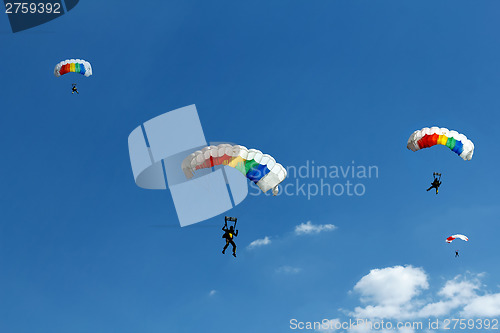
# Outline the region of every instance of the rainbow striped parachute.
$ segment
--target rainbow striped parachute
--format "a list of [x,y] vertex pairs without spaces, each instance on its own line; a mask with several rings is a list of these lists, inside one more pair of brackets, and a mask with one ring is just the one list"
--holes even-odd
[[55,76],[58,77],[68,73],[79,73],[88,77],[92,75],[92,68],[90,63],[84,60],[78,59],[69,59],[60,62],[55,66],[54,73]]
[[250,180],[257,184],[262,191],[265,192],[272,188],[275,196],[278,192],[278,185],[286,178],[287,174],[286,169],[280,164],[276,162],[274,158],[255,149],[247,149],[246,147],[238,145],[221,144],[216,146],[208,146],[187,156],[182,163],[182,169],[188,179],[192,178],[196,170],[224,165],[232,167],[238,170]]
[[443,145],[448,147],[457,154],[464,160],[471,160],[474,152],[474,144],[464,135],[452,130],[451,131],[445,128],[432,127],[430,128],[425,128],[416,131],[408,138],[407,148],[413,151],[431,147],[435,145]]

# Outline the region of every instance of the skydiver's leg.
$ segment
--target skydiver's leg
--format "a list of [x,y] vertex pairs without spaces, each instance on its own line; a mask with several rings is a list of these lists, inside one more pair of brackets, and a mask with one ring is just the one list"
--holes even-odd
[[224,254],[226,249],[227,249],[227,248],[229,244],[229,239],[226,239],[226,243],[223,249],[222,253]]
[[230,240],[230,242],[233,248],[233,256],[237,257],[236,256],[236,246],[233,240]]
[[427,191],[429,191],[434,187],[432,186],[428,188]]

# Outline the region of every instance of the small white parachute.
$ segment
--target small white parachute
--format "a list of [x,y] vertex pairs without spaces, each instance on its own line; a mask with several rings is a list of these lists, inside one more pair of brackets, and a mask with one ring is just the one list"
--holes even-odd
[[461,239],[465,241],[468,241],[468,237],[464,236],[466,235],[459,234],[455,234],[457,235],[453,235],[447,238],[446,241],[448,243],[450,243],[457,238]]
[[68,73],[75,73],[83,75],[86,77],[92,76],[92,68],[91,64],[87,61],[80,59],[68,59],[63,61],[62,61],[57,64],[54,69],[54,76],[59,77]]

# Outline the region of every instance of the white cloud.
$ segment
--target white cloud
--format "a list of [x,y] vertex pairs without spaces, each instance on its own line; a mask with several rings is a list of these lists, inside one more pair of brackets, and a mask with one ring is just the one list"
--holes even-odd
[[209,296],[213,296],[218,292],[216,290],[212,290],[209,292]]
[[467,317],[493,317],[500,316],[500,292],[495,294],[490,294],[474,298],[470,303],[466,305],[461,313],[462,316]]
[[418,312],[417,317],[443,316],[446,315],[459,308],[465,305],[477,296],[476,290],[480,289],[481,285],[477,277],[470,279],[465,279],[460,275],[446,282],[443,288],[438,292],[438,296],[442,297],[442,299],[436,302],[424,305]]
[[257,247],[266,246],[264,245],[269,245],[271,242],[270,238],[266,236],[264,239],[258,239],[251,242],[247,247],[248,249],[252,249]]
[[463,279],[460,275],[451,280],[446,282],[445,286],[439,291],[439,295],[448,298],[460,297],[463,298],[468,298],[476,296],[476,290],[480,289],[481,286],[478,278],[470,279]]
[[291,274],[296,274],[300,272],[301,270],[300,268],[288,266],[282,266],[276,269],[277,274],[278,273]]
[[407,302],[423,290],[428,288],[427,276],[423,269],[410,266],[405,267],[401,266],[397,266],[381,269],[372,269],[369,274],[365,276],[355,285],[354,290],[361,294],[361,301],[364,303],[372,302],[384,305],[391,305],[398,306]]
[[[434,295],[428,292],[424,296],[423,293],[429,289],[428,277],[423,269],[410,266],[395,266],[381,269],[373,269],[356,283],[353,289],[360,297],[361,306],[355,307],[354,311],[347,313],[354,318],[365,318],[375,320],[382,318],[386,319],[409,320],[417,319],[422,320],[432,317],[447,317],[454,315],[462,318],[485,317],[494,317],[500,315],[500,293],[491,294],[484,291],[480,279],[485,274],[469,274],[465,276],[459,275],[452,279],[445,282],[444,286]],[[362,327],[355,332],[363,332]]]
[[317,234],[324,231],[332,231],[338,228],[334,225],[332,224],[316,225],[312,224],[310,220],[305,223],[303,223],[295,227],[295,232],[297,235],[310,234]]

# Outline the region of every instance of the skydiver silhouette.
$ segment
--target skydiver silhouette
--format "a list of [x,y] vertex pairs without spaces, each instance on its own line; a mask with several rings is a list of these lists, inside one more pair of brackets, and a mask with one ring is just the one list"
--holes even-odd
[[433,173],[434,180],[433,181],[431,184],[431,187],[430,187],[426,190],[429,191],[433,188],[437,189],[436,190],[436,194],[438,194],[438,189],[442,182],[440,181],[441,175],[440,173],[435,173],[437,172]]
[[233,240],[233,235],[235,238],[238,234],[238,230],[234,230],[233,226],[230,226],[228,230],[227,225],[226,223],[222,229],[222,230],[226,233],[221,237],[226,239],[226,243],[222,251],[223,254],[225,254],[225,250],[226,250],[229,244],[231,244],[233,248],[233,256],[236,257],[236,246]]
[[459,257],[459,254],[457,249],[455,252],[455,257]]
[[78,95],[79,93],[77,89],[76,84],[72,84],[72,94],[74,94],[76,92]]

